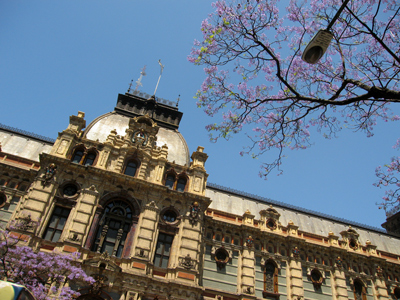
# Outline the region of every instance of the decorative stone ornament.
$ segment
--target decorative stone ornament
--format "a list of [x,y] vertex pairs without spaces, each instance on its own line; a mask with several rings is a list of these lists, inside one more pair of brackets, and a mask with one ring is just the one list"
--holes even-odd
[[384,278],[384,276],[382,268],[379,266],[377,266],[376,269],[376,276],[380,278]]
[[143,131],[145,130],[141,129],[134,132],[132,137],[132,141],[134,144],[146,146],[148,141],[148,135]]
[[335,260],[336,267],[340,269],[343,267],[343,262],[340,256],[338,256]]
[[196,224],[199,218],[200,210],[199,204],[196,200],[189,208],[190,209],[189,220],[189,221],[192,226]]
[[246,225],[252,225],[250,226],[254,225],[254,219],[255,215],[252,215],[250,211],[249,210],[248,208],[245,213],[243,215],[243,223]]
[[280,214],[275,210],[271,204],[270,207],[268,209],[262,210],[259,212],[261,217],[261,221],[262,221],[264,226],[269,229],[272,230],[276,230],[278,225],[279,221]]
[[300,251],[297,246],[292,249],[292,253],[294,258],[297,259],[300,257]]
[[180,261],[180,265],[186,269],[188,269],[188,270],[193,268],[194,266],[194,262],[191,257],[190,254],[186,254],[188,255],[186,256]]
[[347,242],[349,248],[355,250],[355,251],[359,249],[359,240],[358,242],[359,234],[350,226],[349,225],[349,229],[345,231],[340,232],[344,241]]
[[250,294],[254,294],[254,287],[250,286],[244,286],[244,287],[243,289],[244,293],[252,295]]
[[53,178],[57,171],[57,166],[53,163],[50,164],[50,165],[46,167],[45,174],[43,176],[43,184],[44,186],[48,184]]
[[96,275],[92,275],[95,281],[92,285],[90,289],[90,293],[96,295],[100,295],[102,291],[103,288],[108,286],[109,285],[105,283],[109,280],[108,279],[105,275],[98,274],[94,274]]
[[246,246],[250,248],[253,246],[254,240],[250,234],[246,239]]

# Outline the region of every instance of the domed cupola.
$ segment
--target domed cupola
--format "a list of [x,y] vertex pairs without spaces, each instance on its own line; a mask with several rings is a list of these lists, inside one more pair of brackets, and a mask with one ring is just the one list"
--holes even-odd
[[190,159],[188,146],[184,138],[178,130],[180,121],[183,115],[173,103],[167,100],[142,93],[137,92],[134,94],[127,93],[123,95],[119,94],[115,111],[99,116],[88,125],[83,134],[84,138],[102,143],[106,142],[108,136],[112,133],[132,143],[136,144],[140,143],[144,146],[148,145],[160,147],[166,145],[168,148],[168,153],[167,160],[183,166],[189,166]]

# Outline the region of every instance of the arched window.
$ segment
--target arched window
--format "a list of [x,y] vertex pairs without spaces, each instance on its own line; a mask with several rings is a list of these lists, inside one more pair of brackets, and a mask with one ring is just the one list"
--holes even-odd
[[366,300],[366,289],[364,285],[359,279],[355,279],[353,285],[354,299],[357,300]]
[[85,157],[83,164],[86,166],[91,165],[89,166],[93,165],[96,157],[96,153],[92,152],[89,152]]
[[393,290],[393,294],[395,298],[396,299],[400,299],[400,287],[395,287]]
[[72,157],[71,161],[78,164],[80,163],[84,155],[84,154],[83,150],[79,149],[75,151]]
[[165,186],[166,186],[171,189],[173,189],[175,181],[175,176],[172,174],[167,174],[165,181]]
[[111,256],[121,257],[127,236],[131,228],[133,214],[134,212],[131,206],[127,202],[117,199],[108,203],[105,207],[104,213],[99,224],[95,242],[92,247],[92,251],[96,251],[100,253],[108,252]]
[[279,296],[278,291],[278,269],[274,262],[270,260],[269,260],[265,263],[264,272],[264,289],[263,294],[264,298],[271,297],[275,298],[273,297]]
[[7,199],[6,195],[2,192],[0,192],[0,208],[4,206],[6,203]]
[[137,168],[138,170],[138,165],[139,165],[137,161],[135,160],[129,160],[126,165],[125,167],[124,174],[130,176],[134,177],[136,174]]
[[176,189],[176,190],[181,192],[185,191],[187,181],[186,178],[181,176],[182,177],[179,177],[177,182]]
[[71,155],[71,160],[73,163],[82,164],[86,166],[90,166],[94,165],[97,156],[97,152],[93,149],[88,152],[86,152],[86,148],[82,145],[78,145],[75,149],[72,156]]
[[171,171],[165,175],[165,186],[167,186],[169,188],[180,192],[184,192],[186,188],[187,182],[187,177],[184,175],[182,175],[176,176],[176,173],[172,171]]

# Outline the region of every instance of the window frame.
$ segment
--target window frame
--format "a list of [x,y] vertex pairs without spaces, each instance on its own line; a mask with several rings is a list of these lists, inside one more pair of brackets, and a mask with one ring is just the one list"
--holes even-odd
[[[124,166],[123,170],[123,174],[128,176],[131,177],[135,177],[137,176],[140,165],[140,163],[138,159],[134,158],[130,157],[132,158],[127,159]],[[135,171],[133,175],[129,174],[127,174],[127,171],[130,163],[135,163],[136,165]]]
[[[168,233],[160,231],[158,235],[157,241],[156,243],[153,261],[153,264],[155,268],[163,269],[167,269],[169,265],[169,261],[171,253],[173,241],[174,241],[175,235]],[[169,244],[169,252],[167,256],[165,253],[165,246]],[[162,248],[160,253],[158,253],[159,245],[159,243]],[[168,237],[171,237],[171,241],[169,243],[167,240]],[[164,263],[166,259],[166,267],[163,267],[163,261]],[[156,266],[156,261],[158,257],[159,258],[159,262]]]
[[355,278],[353,282],[353,291],[354,299],[356,299],[358,300],[357,294],[355,293],[359,292],[356,290],[356,282],[361,288],[361,295],[360,295],[362,300],[367,300],[367,292],[365,284],[358,278]]
[[[109,253],[110,256],[121,257],[123,256],[126,243],[134,221],[135,211],[131,204],[124,199],[118,198],[114,198],[106,203],[101,218],[91,249],[93,251],[100,253],[108,252],[107,248],[112,247],[112,253]],[[117,208],[124,211],[122,215],[117,212],[113,212]],[[113,231],[116,232],[116,236],[112,240],[113,235]],[[120,224],[117,226],[118,221]]]
[[[42,238],[47,241],[51,242],[56,243],[59,241],[62,236],[63,232],[68,221],[69,216],[71,212],[71,208],[66,207],[57,205],[55,205],[52,213],[49,219],[49,221],[43,233]],[[64,216],[65,220],[63,225],[61,229],[57,229],[60,221]],[[48,233],[51,228],[53,232],[50,239],[46,238],[46,236]],[[60,218],[56,219],[56,223],[53,227],[52,224],[51,226],[53,218],[55,218],[58,217]],[[57,232],[59,232],[59,236],[57,240],[53,240]],[[63,212],[65,212],[68,211],[67,216],[63,215]],[[57,209],[61,209],[61,210],[58,214]]]
[[[279,299],[280,294],[279,293],[278,277],[279,269],[274,260],[268,259],[265,263],[263,272],[264,276],[263,287],[263,297],[265,298],[269,297],[272,298]],[[274,268],[272,272],[269,272],[269,274],[272,274],[272,286],[273,290],[268,290],[267,287],[267,270],[268,272],[267,266],[271,266]]]

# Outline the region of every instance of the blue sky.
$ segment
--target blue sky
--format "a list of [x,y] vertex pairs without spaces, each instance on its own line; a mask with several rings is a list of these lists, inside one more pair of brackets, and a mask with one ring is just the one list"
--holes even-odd
[[2,107],[0,111],[0,123],[53,138],[68,125],[70,115],[85,111],[87,124],[99,115],[112,111],[116,103],[117,94],[126,92],[131,79],[137,80],[144,65],[148,66],[141,91],[153,94],[160,70],[157,62],[160,58],[165,67],[156,96],[174,101],[180,96],[179,108],[184,114],[180,128],[192,153],[199,145],[204,146],[209,158],[206,164],[210,182],[298,206],[376,227],[385,222],[385,215],[375,204],[383,196],[383,191],[373,186],[375,167],[390,161],[390,157],[398,154],[392,147],[398,137],[398,123],[378,124],[373,138],[366,138],[364,134],[343,130],[337,139],[326,140],[319,136],[314,137],[315,144],[309,150],[288,152],[283,167],[285,172],[280,177],[272,174],[266,182],[258,177],[260,161],[238,155],[247,142],[245,136],[237,136],[229,141],[210,143],[205,127],[209,123],[215,122],[196,107],[193,97],[204,78],[202,67],[193,66],[186,59],[195,38],[201,39],[200,23],[212,10],[211,1],[202,0],[124,1],[4,1],[0,1],[0,96]]

